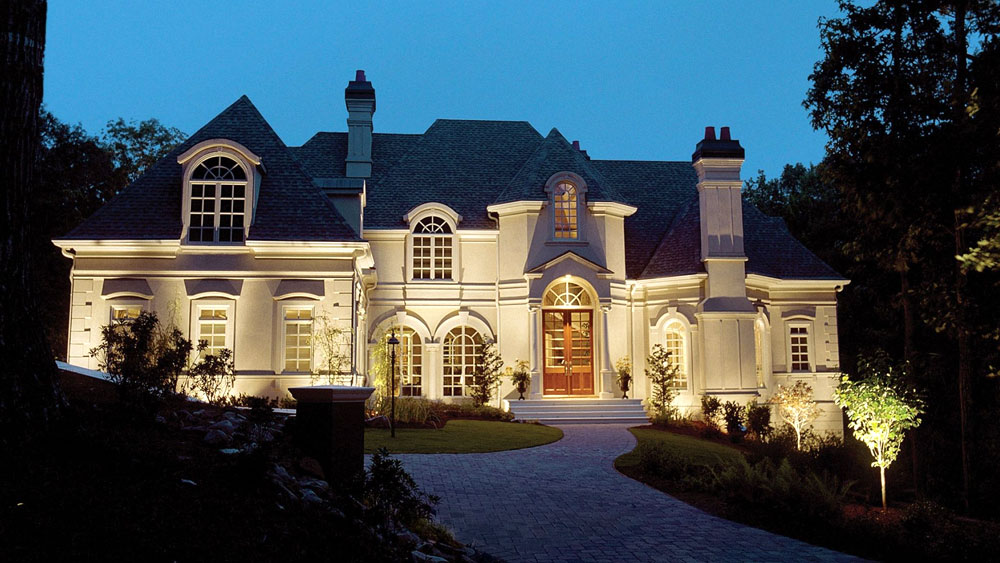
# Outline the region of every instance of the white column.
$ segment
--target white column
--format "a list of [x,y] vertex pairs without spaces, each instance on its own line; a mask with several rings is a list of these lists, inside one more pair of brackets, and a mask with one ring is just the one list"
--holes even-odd
[[424,397],[431,399],[438,399],[442,398],[443,359],[443,352],[441,342],[424,342],[425,361],[422,384]]
[[611,305],[602,305],[601,308],[603,320],[602,350],[601,387],[599,397],[603,399],[608,399],[613,397],[613,379],[614,373],[611,368],[611,353],[609,343],[609,313],[611,310]]
[[538,314],[540,307],[537,305],[529,305],[529,319],[530,325],[529,329],[531,353],[529,359],[531,379],[529,399],[542,399],[542,374],[539,368],[539,353]]

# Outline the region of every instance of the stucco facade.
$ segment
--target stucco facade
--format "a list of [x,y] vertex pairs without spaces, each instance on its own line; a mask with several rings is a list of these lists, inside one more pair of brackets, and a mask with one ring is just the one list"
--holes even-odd
[[[666,346],[683,375],[677,405],[695,413],[703,393],[743,403],[756,396],[765,401],[778,385],[803,379],[813,387],[825,413],[816,428],[842,433],[841,415],[831,400],[839,368],[836,298],[846,281],[793,239],[780,221],[766,217],[741,200],[743,149],[725,127],[718,140],[709,128],[689,161],[643,162],[594,160],[554,130],[544,138],[524,122],[437,121],[422,135],[373,134],[374,90],[361,73],[346,89],[348,133],[320,133],[302,147],[286,147],[245,97],[240,99],[79,228],[55,242],[73,262],[69,363],[93,368],[102,325],[140,310],[151,310],[196,341],[207,335],[234,352],[238,392],[279,397],[290,387],[314,381],[327,364],[315,337],[321,320],[344,331],[337,381],[362,383],[370,372],[371,350],[393,327],[405,335],[401,357],[405,394],[445,400],[465,400],[471,356],[485,340],[494,340],[505,363],[530,362],[532,398],[621,397],[612,369],[617,359],[630,356],[635,368],[634,398],[648,398],[652,390],[644,375],[645,358],[656,343]],[[499,404],[518,395],[509,382],[503,383]]]

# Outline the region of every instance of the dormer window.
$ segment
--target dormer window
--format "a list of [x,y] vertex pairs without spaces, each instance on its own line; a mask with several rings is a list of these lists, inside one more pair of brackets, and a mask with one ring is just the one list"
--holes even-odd
[[578,197],[576,185],[568,181],[560,181],[553,190],[553,207],[554,239],[578,239]]
[[452,280],[453,260],[453,251],[452,230],[447,221],[441,217],[432,215],[420,220],[413,229],[413,279],[430,280]]
[[198,165],[192,175],[191,184],[189,242],[242,243],[245,223],[247,179],[246,171],[235,161],[223,156],[215,156],[205,160]]
[[253,214],[264,168],[259,158],[242,145],[226,139],[210,139],[193,146],[178,157],[178,163],[183,166],[184,182],[183,212],[184,238],[187,242],[197,244],[243,244],[253,221]]

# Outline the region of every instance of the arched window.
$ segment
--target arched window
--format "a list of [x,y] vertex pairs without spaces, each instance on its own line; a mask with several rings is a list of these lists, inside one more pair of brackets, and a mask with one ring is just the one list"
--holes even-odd
[[412,250],[413,254],[413,279],[442,280],[450,280],[453,276],[453,238],[451,226],[443,218],[436,216],[428,216],[417,223],[413,230]]
[[686,337],[686,329],[681,322],[675,320],[667,323],[664,327],[664,348],[669,354],[670,365],[678,367],[678,377],[674,380],[673,387],[679,389],[687,389],[689,377],[688,371]]
[[[399,396],[422,396],[422,347],[420,337],[414,330],[408,327],[395,326],[395,333],[400,343],[397,349],[397,372],[400,389]],[[386,333],[385,340],[389,337],[391,330]]]
[[765,326],[763,322],[759,320],[754,323],[755,356],[756,378],[758,388],[764,388],[766,384],[766,341]]
[[581,286],[570,281],[566,281],[557,284],[550,288],[544,297],[543,302],[543,307],[591,307],[591,299],[589,293]]
[[188,241],[196,242],[241,243],[244,239],[246,208],[247,174],[243,167],[234,160],[225,156],[212,156],[198,164],[191,175],[190,222],[188,233]]
[[466,326],[460,326],[451,330],[446,336],[443,343],[443,395],[447,397],[457,397],[466,395],[465,389],[475,384],[473,378],[477,360],[483,345],[483,340],[480,334],[473,328]]
[[563,180],[557,183],[552,190],[553,198],[553,211],[554,239],[578,239],[578,191],[576,185],[571,182]]

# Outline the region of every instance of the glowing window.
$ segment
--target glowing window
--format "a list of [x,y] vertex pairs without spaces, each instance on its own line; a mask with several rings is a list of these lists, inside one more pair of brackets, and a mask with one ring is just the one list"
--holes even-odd
[[114,321],[127,322],[138,318],[142,310],[140,306],[136,305],[129,305],[125,306],[112,306],[112,320]]
[[197,166],[191,176],[190,219],[188,238],[189,242],[207,242],[238,243],[243,242],[246,216],[246,202],[247,178],[245,170],[235,160],[222,156],[215,156],[207,159]]
[[285,361],[284,370],[290,372],[310,372],[312,368],[312,361],[313,351],[312,347],[313,313],[311,308],[290,308],[285,310],[284,320],[285,338]]
[[673,383],[673,387],[679,389],[686,389],[688,385],[688,376],[686,346],[686,331],[684,326],[680,323],[675,321],[667,324],[664,329],[664,350],[669,353],[669,363],[677,368],[677,376]]
[[766,364],[765,347],[766,343],[765,336],[765,328],[763,323],[759,321],[754,324],[755,356],[756,378],[758,388],[765,388],[766,378]]
[[431,216],[423,219],[415,226],[412,244],[413,258],[413,279],[452,279],[453,253],[452,231],[450,225],[442,218],[435,216]]
[[224,307],[213,308],[207,307],[199,310],[198,327],[198,341],[206,342],[206,348],[201,352],[203,356],[209,355],[218,356],[227,346],[228,308]]
[[[399,396],[422,396],[422,347],[419,336],[412,328],[396,326],[395,331],[396,336],[400,343],[397,348],[397,360],[396,371],[399,383]],[[387,342],[392,329],[385,333],[383,342]],[[386,357],[390,358],[391,346],[386,350]]]
[[456,328],[450,331],[444,340],[443,348],[444,365],[443,396],[464,396],[466,388],[474,384],[474,375],[477,359],[482,349],[483,341],[479,333],[470,327],[465,326]]
[[790,359],[791,371],[800,371],[809,372],[811,369],[809,358],[809,334],[807,326],[789,326]]
[[557,284],[550,289],[546,294],[543,300],[543,306],[548,307],[591,307],[591,300],[589,295],[583,287],[570,281],[566,281]]
[[563,181],[556,184],[553,190],[554,238],[561,239],[578,239],[578,195],[576,186],[572,183],[567,181]]

